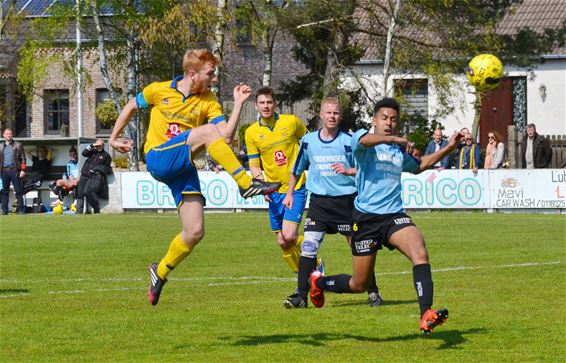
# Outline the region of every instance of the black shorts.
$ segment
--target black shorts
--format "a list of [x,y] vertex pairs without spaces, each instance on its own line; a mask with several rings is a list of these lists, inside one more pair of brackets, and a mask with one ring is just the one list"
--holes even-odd
[[334,234],[339,233],[346,236],[351,235],[352,212],[354,209],[354,201],[356,194],[334,197],[311,194],[309,207],[304,224],[304,231],[319,232],[325,232],[329,234]]
[[375,253],[384,246],[393,251],[394,247],[388,243],[392,234],[406,227],[414,225],[410,217],[404,213],[386,214],[367,214],[354,210],[352,217],[353,221],[352,230],[352,244],[351,242],[352,255],[357,256],[364,256],[371,255]]

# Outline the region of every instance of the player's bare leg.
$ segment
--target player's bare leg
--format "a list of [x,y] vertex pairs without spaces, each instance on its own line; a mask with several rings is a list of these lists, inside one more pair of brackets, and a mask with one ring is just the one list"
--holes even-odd
[[159,263],[152,264],[149,269],[150,273],[150,286],[148,292],[150,303],[155,306],[158,303],[162,288],[167,281],[167,275],[185,259],[204,236],[204,221],[203,200],[201,195],[183,195],[183,202],[179,208],[179,214],[182,224],[183,230],[173,239],[165,256]]

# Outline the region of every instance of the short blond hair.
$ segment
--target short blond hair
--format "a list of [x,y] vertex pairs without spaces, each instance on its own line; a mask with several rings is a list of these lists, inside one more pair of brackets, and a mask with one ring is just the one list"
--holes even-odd
[[197,49],[193,50],[188,50],[185,54],[183,58],[183,70],[186,75],[190,71],[188,70],[193,70],[197,72],[207,63],[212,63],[214,67],[220,64],[219,60],[207,49]]
[[322,106],[326,104],[333,104],[337,105],[341,112],[341,105],[340,101],[337,97],[331,96],[324,98],[321,103],[321,108],[322,110]]

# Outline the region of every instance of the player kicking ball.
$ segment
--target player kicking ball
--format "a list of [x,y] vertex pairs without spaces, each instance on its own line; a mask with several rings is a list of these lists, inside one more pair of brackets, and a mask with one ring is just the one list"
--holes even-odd
[[[298,285],[297,292],[288,297],[284,301],[284,306],[290,309],[307,307],[307,296],[309,288],[309,276],[316,267],[317,255],[326,233],[331,234],[341,233],[350,245],[352,211],[354,207],[354,199],[356,195],[356,188],[354,176],[356,172],[355,163],[351,147],[351,136],[340,130],[341,110],[339,99],[332,97],[327,97],[321,102],[320,118],[323,124],[320,130],[309,133],[302,138],[297,158],[295,162],[290,176],[288,189],[283,203],[286,208],[292,209],[294,201],[293,191],[303,172],[308,169],[307,188],[310,192],[310,204],[304,225],[304,239],[298,269],[297,281]],[[377,307],[381,305],[383,301],[376,285],[374,273],[367,289],[370,306]]]
[[182,231],[174,237],[164,258],[158,263],[149,266],[150,282],[148,293],[150,303],[156,306],[169,273],[185,259],[204,236],[204,209],[205,200],[201,192],[198,174],[193,162],[194,155],[206,149],[213,159],[227,171],[238,184],[241,195],[246,198],[256,195],[272,193],[280,187],[280,183],[270,183],[250,178],[228,145],[232,140],[237,128],[239,115],[243,104],[251,94],[251,89],[242,83],[234,88],[234,109],[227,123],[216,98],[209,88],[216,79],[215,71],[218,61],[209,50],[188,50],[183,57],[184,75],[165,82],[155,82],[146,87],[133,99],[128,102],[117,119],[109,141],[111,146],[122,153],[131,151],[133,140],[122,141],[118,139],[121,133],[138,108],[151,108],[147,139],[144,148],[148,170],[155,179],[166,184],[172,192],[182,224]]
[[394,136],[399,114],[399,104],[394,99],[385,98],[376,103],[374,110],[373,123],[374,131],[358,130],[352,137],[351,147],[358,167],[356,176],[358,195],[354,202],[351,249],[353,256],[353,275],[342,274],[324,277],[319,271],[314,271],[310,277],[310,299],[314,306],[321,308],[324,304],[324,290],[339,293],[360,293],[366,290],[374,267],[377,251],[384,246],[392,250],[397,249],[410,260],[413,266],[413,278],[421,313],[420,328],[422,332],[428,334],[437,326],[443,324],[448,317],[448,309],[432,309],[433,301],[433,284],[427,250],[423,236],[404,210],[401,197],[401,172],[418,173],[429,168],[455,149],[463,135],[456,133],[451,136],[446,147],[432,154],[426,155],[419,160],[407,153],[402,145],[407,143],[406,139]]

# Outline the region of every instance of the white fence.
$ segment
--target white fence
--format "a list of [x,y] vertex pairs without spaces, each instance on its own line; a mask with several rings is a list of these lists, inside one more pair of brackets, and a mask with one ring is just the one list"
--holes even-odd
[[[498,170],[481,170],[476,174],[466,170],[446,170],[440,171],[430,170],[417,175],[403,173],[402,178],[404,207],[408,209],[566,209],[566,169],[538,169],[534,170],[514,169],[500,169]],[[121,209],[175,209],[174,201],[167,186],[154,180],[149,173],[123,172],[117,180],[121,180]],[[199,172],[202,192],[207,201],[206,209],[265,209],[269,206],[260,195],[247,200],[240,197],[236,184],[225,172],[218,174],[211,172]]]

